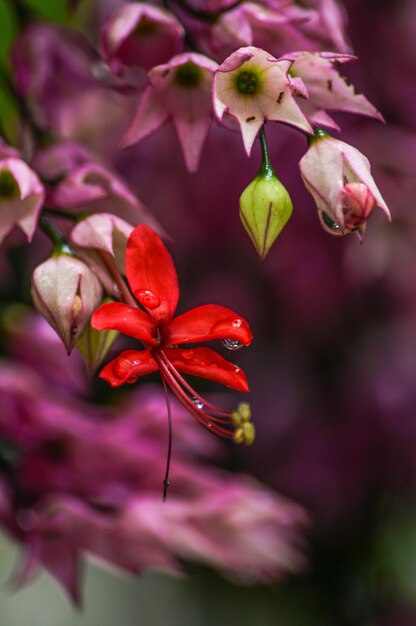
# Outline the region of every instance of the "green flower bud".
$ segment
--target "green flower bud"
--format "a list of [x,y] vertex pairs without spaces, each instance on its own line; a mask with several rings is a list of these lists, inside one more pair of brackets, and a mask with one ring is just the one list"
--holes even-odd
[[291,216],[293,209],[292,201],[287,191],[270,167],[262,167],[254,179],[243,192],[240,198],[240,218],[244,227],[251,239],[261,259],[264,260],[274,242]]
[[[111,330],[96,331],[90,324],[86,324],[83,332],[76,343],[76,347],[84,359],[87,368],[88,376],[91,378],[106,356],[115,339],[119,334],[117,331]],[[112,302],[112,298],[105,298],[102,303]]]

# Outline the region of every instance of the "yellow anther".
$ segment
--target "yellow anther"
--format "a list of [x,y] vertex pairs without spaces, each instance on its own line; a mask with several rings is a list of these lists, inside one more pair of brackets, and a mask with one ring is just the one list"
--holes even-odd
[[241,426],[234,431],[233,438],[234,442],[240,444],[244,442],[244,434],[243,429]]
[[74,297],[72,306],[72,310],[73,320],[77,320],[78,317],[82,310],[82,302],[81,298],[77,293]]
[[241,417],[238,411],[233,411],[231,414],[231,418],[234,425],[239,426],[241,423]]
[[255,428],[254,424],[250,422],[245,422],[242,427],[243,433],[243,443],[246,445],[250,445],[254,442],[255,438]]
[[245,422],[235,430],[233,437],[234,442],[240,444],[250,445],[254,442],[255,438],[255,426],[250,422]]
[[242,422],[246,422],[250,421],[251,417],[251,412],[250,405],[246,402],[242,402],[238,405],[237,410],[240,416]]

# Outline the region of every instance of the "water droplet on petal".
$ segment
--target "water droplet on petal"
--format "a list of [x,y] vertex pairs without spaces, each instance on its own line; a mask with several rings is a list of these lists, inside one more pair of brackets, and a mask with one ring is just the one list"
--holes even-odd
[[320,211],[319,214],[320,221],[325,231],[333,235],[338,236],[343,235],[342,229],[328,214],[323,211]]
[[157,308],[160,304],[160,300],[158,296],[152,291],[148,289],[139,289],[134,292],[135,297],[136,297],[140,304],[146,308],[151,309]]
[[239,328],[243,326],[244,322],[244,320],[240,318],[238,318],[234,320],[231,325],[235,328]]
[[129,374],[133,367],[133,365],[130,361],[123,359],[119,359],[114,363],[113,367],[113,371],[116,376],[120,378],[124,378]]
[[190,360],[193,358],[194,352],[193,350],[183,350],[182,352],[182,356],[184,359],[189,361]]
[[244,345],[242,343],[236,340],[230,339],[224,339],[222,342],[225,347],[229,350],[233,351],[241,349]]
[[197,409],[203,409],[204,405],[202,401],[195,397],[193,397],[192,400],[193,403]]

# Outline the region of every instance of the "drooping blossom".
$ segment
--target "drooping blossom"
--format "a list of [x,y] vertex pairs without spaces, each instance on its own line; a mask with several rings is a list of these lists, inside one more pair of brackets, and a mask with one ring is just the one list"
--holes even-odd
[[308,92],[308,99],[300,101],[300,106],[311,123],[331,128],[340,129],[335,121],[327,114],[326,110],[342,111],[367,116],[384,121],[382,116],[363,94],[357,93],[353,85],[338,71],[337,64],[349,62],[357,58],[351,55],[329,52],[308,52],[304,51],[287,54],[285,58],[292,60],[293,64],[290,68],[290,77],[300,77]]
[[[180,570],[182,561],[200,563],[216,568],[228,577],[241,583],[267,582],[302,568],[305,564],[300,534],[305,522],[305,513],[301,508],[250,478],[215,469],[196,455],[212,456],[219,453],[219,443],[197,428],[179,404],[173,403],[177,448],[174,461],[175,472],[180,479],[173,487],[169,505],[162,504],[158,487],[158,472],[164,461],[165,434],[162,395],[153,388],[137,390],[120,408],[99,407],[67,393],[58,383],[51,387],[49,377],[43,378],[36,366],[11,358],[0,363],[0,403],[3,409],[0,418],[0,524],[24,547],[24,557],[12,580],[17,586],[26,583],[44,566],[75,600],[80,602],[81,566],[86,553],[97,556],[104,562],[135,574],[156,566],[172,572]],[[43,350],[52,350],[53,335],[47,345],[39,345],[38,358],[43,359]],[[63,348],[55,336],[54,352]],[[32,336],[28,330],[25,343],[31,343]],[[69,367],[78,367],[73,360]]]
[[41,23],[29,25],[15,41],[12,50],[14,77],[19,93],[30,101],[31,112],[40,125],[55,128],[62,126],[62,104],[71,100],[72,106],[75,101],[74,96],[84,92],[97,85],[93,72],[93,67],[100,59],[98,54],[81,33],[56,25]]
[[48,194],[48,201],[50,206],[60,209],[80,211],[114,213],[131,221],[145,223],[161,233],[161,228],[156,220],[149,211],[131,190],[126,182],[102,164],[92,161],[88,161],[70,170],[67,174]]
[[360,151],[346,143],[331,137],[322,131],[317,131],[315,138],[311,142],[310,147],[299,163],[300,171],[304,184],[315,200],[321,222],[325,230],[333,235],[342,236],[356,231],[362,240],[364,234],[367,221],[376,205],[382,209],[390,220],[390,212],[371,174],[371,169],[369,161]]
[[210,126],[212,114],[212,98],[211,94],[213,74],[219,65],[204,55],[193,53],[185,53],[175,56],[166,64],[155,67],[149,72],[149,85],[144,92],[135,116],[130,126],[121,141],[122,147],[128,147],[136,143],[155,131],[167,121],[171,119],[177,133],[182,149],[188,170],[192,172],[198,168],[202,148]]
[[69,240],[76,248],[80,255],[84,258],[99,277],[107,293],[121,299],[120,289],[109,267],[108,256],[114,261],[115,268],[120,274],[125,275],[125,257],[127,242],[134,227],[125,221],[111,213],[97,213],[87,217],[76,224],[70,233]]
[[299,18],[294,18],[253,2],[243,2],[230,10],[223,12],[213,24],[211,34],[211,44],[213,49],[220,58],[227,56],[241,46],[254,46],[268,50],[275,58],[291,50],[315,50],[317,46],[298,29]]
[[[214,80],[214,109],[220,121],[226,113],[236,118],[240,126],[246,152],[250,156],[251,149],[258,132],[266,120],[276,121],[291,125],[307,133],[312,133],[312,128],[293,97],[291,82],[286,74],[292,62],[284,60],[279,61],[263,50],[251,46],[241,48],[228,57],[219,67]],[[300,82],[296,88],[299,92]]]
[[95,273],[80,259],[75,257],[71,252],[58,251],[34,270],[32,277],[31,295],[35,306],[61,338],[69,354],[81,334],[92,313],[101,301],[102,295],[102,286]]
[[298,20],[299,29],[303,32],[305,36],[317,44],[320,49],[332,49],[344,53],[350,52],[351,48],[346,30],[347,20],[347,15],[343,6],[336,0],[303,0],[300,3],[295,0],[266,0],[265,4],[293,20]]
[[20,158],[12,156],[0,159],[0,244],[16,224],[26,235],[28,240],[31,240],[35,231],[39,215],[44,201],[45,193],[44,188],[37,174]]
[[180,51],[183,45],[184,29],[173,14],[163,8],[143,3],[136,3],[130,2],[121,6],[104,26],[101,35],[101,52],[114,73],[122,73],[124,69],[142,67],[148,70],[155,66],[168,61],[172,56]]
[[200,306],[174,318],[179,295],[178,279],[172,259],[159,237],[148,227],[141,225],[134,230],[129,239],[126,252],[126,274],[132,292],[144,310],[122,303],[110,303],[104,305],[94,312],[90,323],[97,330],[116,330],[135,338],[143,343],[145,350],[126,350],[104,367],[99,376],[114,386],[135,383],[138,378],[149,373],[159,371],[165,384],[167,384],[178,399],[199,422],[216,434],[237,439],[243,435],[244,443],[251,443],[254,438],[254,431],[244,403],[232,414],[215,407],[201,398],[184,379],[181,374],[189,374],[215,381],[240,391],[248,391],[248,384],[243,371],[210,348],[181,348],[177,345],[222,339],[232,349],[250,345],[253,336],[247,322],[230,309],[217,305],[209,304]]

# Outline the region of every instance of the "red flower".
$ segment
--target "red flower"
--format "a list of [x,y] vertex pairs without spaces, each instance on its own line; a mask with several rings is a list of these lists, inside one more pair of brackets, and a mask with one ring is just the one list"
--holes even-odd
[[232,349],[249,345],[252,340],[252,333],[247,322],[231,310],[222,306],[210,304],[197,307],[181,315],[174,317],[179,295],[179,289],[176,271],[171,257],[158,235],[147,226],[140,225],[132,233],[128,241],[126,253],[126,274],[132,292],[144,310],[122,303],[107,303],[93,313],[91,324],[97,330],[115,330],[140,340],[146,350],[126,350],[106,365],[99,376],[114,386],[135,382],[139,377],[158,370],[164,381],[180,401],[200,423],[217,434],[226,437],[233,437],[236,442],[252,443],[254,432],[247,403],[242,403],[237,411],[230,413],[214,406],[201,398],[184,379],[181,373],[197,376],[215,381],[240,391],[249,391],[244,371],[209,348],[181,348],[177,344],[190,344],[203,341],[222,339]]

